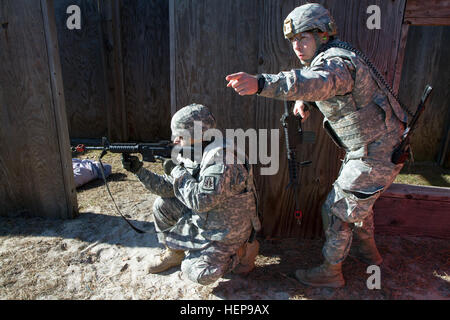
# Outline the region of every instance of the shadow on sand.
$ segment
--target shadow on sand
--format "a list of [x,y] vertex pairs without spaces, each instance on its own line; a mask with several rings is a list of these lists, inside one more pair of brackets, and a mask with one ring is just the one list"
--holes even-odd
[[48,219],[36,217],[0,217],[0,237],[17,236],[56,237],[67,239],[74,239],[86,242],[94,243],[95,242],[113,244],[128,247],[161,247],[157,240],[155,228],[153,222],[135,220],[129,219],[132,224],[146,233],[140,234],[135,231],[119,216],[113,216],[92,212],[86,212],[74,219],[69,220],[57,219]]

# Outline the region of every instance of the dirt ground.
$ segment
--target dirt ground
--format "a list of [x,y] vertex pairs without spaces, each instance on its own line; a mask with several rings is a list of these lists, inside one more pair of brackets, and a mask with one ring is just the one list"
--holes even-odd
[[[347,286],[339,289],[313,288],[301,285],[293,276],[296,269],[314,267],[322,261],[321,250],[323,240],[271,239],[259,239],[261,246],[254,271],[246,276],[228,275],[211,285],[201,286],[182,278],[178,267],[157,275],[148,274],[146,267],[151,256],[161,251],[162,246],[157,242],[152,221],[151,208],[155,197],[147,192],[135,177],[122,169],[119,156],[108,154],[103,161],[112,165],[113,173],[108,179],[111,191],[122,212],[138,227],[149,231],[144,234],[137,234],[117,214],[101,180],[91,182],[77,190],[80,216],[72,220],[52,220],[21,216],[0,218],[0,299],[261,299],[450,299],[450,245],[449,240],[376,234],[376,239],[384,261],[381,267],[381,289],[367,289],[366,281],[372,275],[367,272],[367,266],[350,257],[342,264]],[[160,164],[145,164],[156,171],[160,170]],[[96,152],[81,157],[94,159]]]

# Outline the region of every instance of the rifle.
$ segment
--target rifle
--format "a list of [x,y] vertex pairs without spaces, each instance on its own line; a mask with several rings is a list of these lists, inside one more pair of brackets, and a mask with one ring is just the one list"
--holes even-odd
[[[303,214],[299,206],[299,202],[297,190],[300,187],[298,179],[298,170],[302,167],[306,166],[312,163],[312,161],[297,162],[296,157],[296,148],[290,143],[289,138],[289,133],[287,119],[290,115],[288,105],[286,99],[284,102],[284,113],[281,118],[280,121],[284,129],[286,147],[288,163],[289,177],[289,182],[285,189],[291,188],[293,190],[295,201],[295,216],[299,225],[301,224]],[[315,143],[315,132],[307,132],[303,131],[301,122],[302,118],[299,114],[297,117],[298,123],[298,129],[297,131],[300,137],[300,143]],[[305,111],[309,110],[305,107]]]
[[71,146],[72,154],[78,153],[82,154],[89,150],[102,150],[98,160],[100,164],[100,169],[106,189],[114,204],[117,211],[130,227],[138,233],[146,233],[146,232],[134,226],[122,213],[118,207],[110,191],[107,181],[105,177],[103,164],[101,160],[108,152],[115,153],[122,153],[124,161],[129,160],[131,154],[135,154],[139,153],[143,156],[143,161],[150,162],[155,162],[158,160],[163,161],[171,157],[173,152],[175,151],[192,156],[194,155],[194,147],[179,147],[178,145],[174,145],[169,141],[164,140],[156,143],[115,143],[111,144],[106,137],[102,137],[102,146],[86,146],[83,144],[79,144],[75,147]]
[[102,150],[101,159],[107,152],[116,153],[122,153],[125,160],[129,159],[129,155],[139,153],[142,155],[143,161],[150,162],[155,162],[164,158],[170,158],[172,150],[174,146],[170,141],[164,140],[154,143],[115,143],[111,144],[106,137],[102,137],[102,146],[86,146],[83,144],[79,144],[75,147],[72,147],[72,153],[80,153],[82,154],[90,150]]
[[407,159],[411,157],[410,136],[417,125],[418,119],[425,109],[425,104],[433,88],[429,85],[427,85],[423,93],[417,109],[414,115],[409,124],[405,130],[402,137],[402,141],[400,143],[395,149],[392,155],[391,160],[394,164],[399,164],[404,163]]

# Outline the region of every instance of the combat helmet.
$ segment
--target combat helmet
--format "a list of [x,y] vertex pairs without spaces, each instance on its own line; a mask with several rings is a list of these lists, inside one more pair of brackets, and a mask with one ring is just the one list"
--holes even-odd
[[182,108],[176,112],[173,116],[171,121],[171,125],[172,137],[183,136],[190,135],[190,137],[194,137],[194,127],[195,121],[201,122],[202,134],[209,129],[216,128],[216,121],[213,115],[207,107],[203,105],[199,104],[193,103]]
[[283,25],[283,32],[286,39],[290,39],[297,33],[318,29],[322,32],[328,32],[329,37],[337,34],[337,28],[333,18],[327,9],[317,3],[310,3],[295,8],[286,18]]

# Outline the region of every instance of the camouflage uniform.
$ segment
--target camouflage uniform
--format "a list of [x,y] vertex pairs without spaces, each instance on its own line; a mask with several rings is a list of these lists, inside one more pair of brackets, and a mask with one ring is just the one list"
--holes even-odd
[[[234,161],[235,164],[228,164],[230,159],[236,160],[236,154],[227,141],[211,142],[204,150],[200,162],[179,158],[184,165],[178,165],[171,172],[170,176],[166,175],[162,176],[142,168],[136,173],[143,185],[151,192],[158,195],[153,208],[155,225],[160,242],[175,250],[188,250],[187,254],[181,265],[181,270],[190,280],[204,285],[214,282],[226,273],[232,270],[240,262],[236,251],[249,239],[252,229],[259,230],[260,226],[256,209],[256,197],[251,167]],[[183,116],[183,112],[188,110],[181,109],[174,117]],[[173,128],[173,135],[180,134]]]
[[[358,238],[366,238],[373,237],[373,205],[382,192],[391,184],[403,166],[391,163],[391,155],[396,145],[400,142],[407,116],[395,100],[373,74],[364,61],[351,51],[338,48],[331,48],[316,55],[309,66],[276,74],[262,74],[266,83],[259,95],[266,97],[287,100],[314,101],[324,116],[323,126],[338,146],[344,148],[347,152],[338,177],[322,208],[326,240],[323,249],[325,260],[331,264],[341,263],[348,254],[353,234]],[[306,5],[295,9],[285,21],[284,28],[285,34],[293,34],[317,28],[313,27],[297,30],[292,21],[296,19],[295,14],[312,15],[308,10],[316,10],[318,5]],[[311,23],[319,23],[313,19]]]

